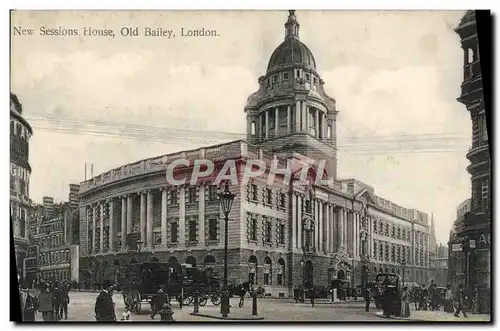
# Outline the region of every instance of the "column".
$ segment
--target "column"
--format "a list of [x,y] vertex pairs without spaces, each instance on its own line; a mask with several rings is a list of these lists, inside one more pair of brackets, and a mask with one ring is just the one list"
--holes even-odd
[[97,205],[94,205],[93,208],[93,218],[92,237],[92,247],[93,252],[96,252],[96,231],[97,215],[98,211],[97,210]]
[[166,188],[162,188],[162,195],[161,216],[161,237],[162,247],[166,248],[167,246],[167,195],[168,193]]
[[309,131],[309,111],[307,106],[306,101],[303,101],[302,105],[303,111],[303,115],[305,119],[304,120],[305,126],[304,130],[307,134]]
[[145,247],[146,241],[146,235],[145,231],[146,223],[146,196],[145,192],[141,192],[139,193],[140,197],[140,241],[142,241],[143,247]]
[[329,254],[331,252],[330,249],[330,227],[331,223],[330,216],[330,210],[331,206],[328,204],[326,204],[325,213],[325,229],[326,235],[325,233],[326,238],[325,243],[325,248],[324,250],[326,254]]
[[291,122],[292,118],[291,107],[289,104],[287,107],[287,134],[290,134],[292,131],[292,124]]
[[301,250],[303,245],[302,238],[302,216],[303,200],[302,196],[299,194],[296,196],[297,200],[297,216],[296,220],[297,236],[296,234],[297,242],[297,246],[299,250]]
[[292,253],[297,247],[297,197],[293,192],[291,196],[292,210]]
[[275,136],[276,138],[279,134],[279,107],[275,107]]
[[371,257],[369,258],[373,258],[373,252],[372,254],[373,248],[373,242],[372,223],[372,218],[367,216],[367,220],[368,232],[369,236],[368,237],[368,250],[367,254]]
[[109,202],[109,241],[109,251],[115,251],[115,236],[114,217],[114,201],[112,198]]
[[323,253],[324,251],[324,208],[323,203],[322,201],[318,201],[318,206],[319,208],[318,213],[319,233],[319,238],[318,244],[319,252]]
[[126,211],[127,219],[127,228],[126,230],[127,234],[131,234],[133,230],[132,217],[133,201],[133,197],[130,193],[127,197],[127,213]]
[[317,252],[319,253],[320,248],[319,247],[319,203],[317,200],[313,200],[314,208],[314,217],[315,221],[314,236],[314,246],[312,247],[315,247]]
[[121,200],[122,203],[121,208],[121,250],[126,250],[127,227],[127,197],[122,195]]
[[267,139],[269,136],[269,118],[268,111],[267,109],[263,112],[265,112],[265,138]]
[[147,204],[146,225],[146,230],[147,248],[152,250],[154,245],[153,240],[153,191],[148,189],[147,194]]
[[198,214],[199,230],[198,242],[201,246],[205,244],[205,185],[206,184],[202,183],[199,186],[199,216]]
[[331,236],[330,245],[330,251],[333,252],[335,251],[335,247],[337,240],[335,236],[336,234],[336,230],[335,232],[337,219],[336,214],[336,208],[334,204],[332,207],[331,205],[331,233],[330,238]]
[[[186,188],[185,186],[181,186],[179,190],[179,246],[182,247],[185,243],[185,202]],[[266,118],[267,120],[267,116],[266,114]],[[266,129],[267,131],[267,127],[266,125]]]
[[262,114],[259,113],[258,120],[258,126],[257,130],[258,134],[258,141],[262,141],[263,137],[264,137],[263,126]]
[[321,137],[323,140],[327,138],[327,123],[326,116],[324,112],[322,112],[322,135]]
[[297,101],[296,103],[295,110],[295,132],[300,132],[302,129],[302,120],[301,122],[302,116],[300,102],[301,101]]
[[104,210],[105,206],[104,202],[101,202],[100,207],[100,252],[102,253],[104,250]]
[[355,256],[356,258],[360,256],[360,232],[360,217],[359,213],[356,213],[355,221],[354,226],[355,226],[354,230],[355,238]]
[[338,223],[338,249],[345,248],[344,243],[344,219],[345,215],[344,210],[342,207],[338,212],[338,218],[339,216]]
[[319,109],[316,108],[315,111],[315,137],[318,138],[320,137],[320,133],[319,120],[320,114]]

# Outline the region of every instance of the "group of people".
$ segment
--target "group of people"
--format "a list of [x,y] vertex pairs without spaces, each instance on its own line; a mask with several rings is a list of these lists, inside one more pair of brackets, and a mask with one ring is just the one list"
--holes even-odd
[[20,297],[22,317],[23,321],[35,321],[37,313],[41,313],[43,321],[59,321],[63,319],[67,320],[68,312],[68,306],[70,302],[69,297],[69,286],[66,284],[59,284],[56,282],[51,283],[46,283],[38,285],[40,292],[38,296],[36,296],[29,292],[28,288],[21,286],[20,289]]

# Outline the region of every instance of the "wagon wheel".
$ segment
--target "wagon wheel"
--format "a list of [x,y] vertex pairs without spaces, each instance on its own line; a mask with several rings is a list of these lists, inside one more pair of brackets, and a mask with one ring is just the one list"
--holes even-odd
[[211,301],[213,305],[218,306],[221,302],[221,296],[219,294],[215,293],[211,295]]
[[140,294],[138,291],[131,293],[130,304],[130,310],[136,312],[134,313],[140,314],[141,310],[141,301],[142,299]]
[[207,296],[200,296],[199,301],[199,306],[203,307],[204,306],[206,305],[208,300]]
[[187,305],[186,306],[191,304],[193,300],[193,297],[192,296],[188,294],[189,295],[184,296],[183,299],[183,305]]

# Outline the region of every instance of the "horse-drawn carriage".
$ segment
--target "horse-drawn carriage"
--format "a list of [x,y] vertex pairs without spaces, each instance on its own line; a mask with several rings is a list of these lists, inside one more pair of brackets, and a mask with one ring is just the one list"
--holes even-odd
[[169,297],[182,297],[183,283],[185,276],[181,264],[173,262],[164,263],[158,262],[145,262],[141,263],[133,263],[124,269],[122,282],[122,293],[125,305],[133,312],[140,313],[143,301],[152,305],[152,300],[161,286]]
[[188,305],[194,301],[196,293],[199,295],[199,306],[205,306],[209,298],[214,305],[219,305],[221,301],[220,284],[220,279],[214,275],[214,272],[212,268],[202,269],[190,266],[185,268],[186,274],[184,281],[183,304]]
[[401,311],[401,300],[400,293],[402,289],[402,284],[400,276],[398,274],[390,273],[380,273],[376,275],[375,282],[377,290],[375,299],[377,307],[383,308],[384,314],[389,315],[394,315],[399,316]]

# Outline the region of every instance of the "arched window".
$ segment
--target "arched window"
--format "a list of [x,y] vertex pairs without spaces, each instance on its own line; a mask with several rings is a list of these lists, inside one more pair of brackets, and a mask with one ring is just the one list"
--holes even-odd
[[284,278],[285,272],[284,274],[285,268],[285,262],[282,257],[278,260],[277,273],[277,285],[284,285]]
[[256,284],[257,278],[257,258],[253,255],[252,254],[249,258],[248,263],[248,281],[252,283],[250,284]]
[[167,262],[172,263],[177,263],[178,261],[176,257],[175,256],[171,256],[171,258],[170,256]]
[[264,279],[264,285],[271,285],[272,281],[272,262],[270,258],[268,257],[266,257],[264,261],[263,269]]

